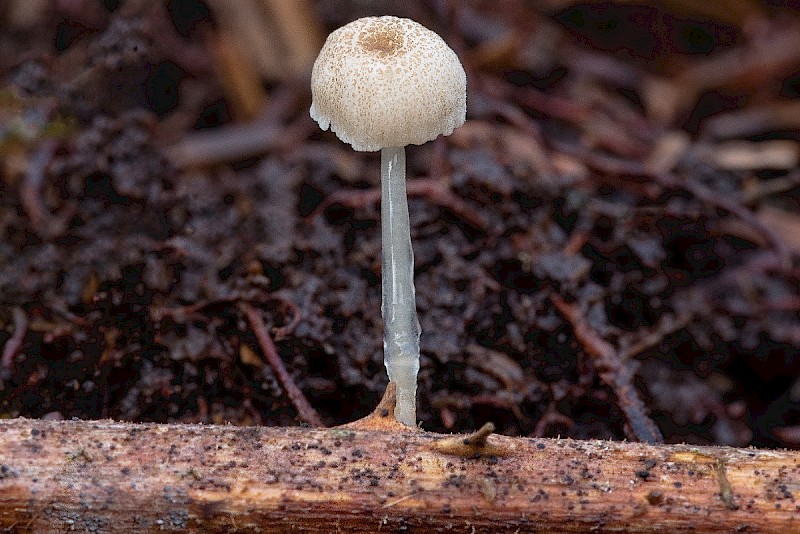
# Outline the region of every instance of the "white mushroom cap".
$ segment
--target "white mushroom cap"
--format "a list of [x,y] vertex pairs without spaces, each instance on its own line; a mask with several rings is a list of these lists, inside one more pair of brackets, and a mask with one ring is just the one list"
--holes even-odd
[[402,147],[409,144],[422,144],[441,135],[449,135],[466,120],[466,75],[458,57],[437,34],[409,19],[385,16],[361,18],[342,27],[330,34],[313,66],[311,115],[324,131],[330,126],[340,139],[359,151],[376,151],[386,147]]

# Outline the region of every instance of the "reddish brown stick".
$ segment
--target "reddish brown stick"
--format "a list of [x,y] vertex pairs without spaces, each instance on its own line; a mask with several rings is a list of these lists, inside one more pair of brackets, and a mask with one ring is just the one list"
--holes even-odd
[[57,235],[63,231],[62,224],[54,221],[42,198],[42,192],[47,175],[47,168],[56,152],[59,143],[53,140],[44,140],[31,155],[28,164],[27,171],[20,185],[20,202],[28,217],[35,232],[40,236],[51,237]]
[[325,426],[316,410],[312,407],[302,392],[292,379],[282,361],[275,345],[258,311],[249,303],[241,302],[240,306],[247,318],[256,337],[264,355],[290,400],[296,408],[301,419],[312,426],[319,427]]
[[[409,197],[422,197],[433,204],[451,211],[455,215],[476,228],[485,231],[488,225],[485,217],[479,213],[460,197],[454,193],[438,179],[432,178],[419,178],[407,181],[407,193]],[[354,208],[379,203],[381,198],[380,187],[363,190],[344,190],[334,193],[319,205],[311,215],[312,217],[321,213],[330,206],[337,203]]]
[[6,342],[3,349],[2,356],[0,356],[0,369],[7,371],[12,370],[14,365],[14,359],[22,348],[24,340],[28,330],[28,320],[26,314],[21,308],[15,307],[12,311],[14,326],[14,330],[11,336]]
[[663,436],[655,423],[648,417],[646,408],[632,383],[633,371],[630,365],[626,365],[612,345],[597,335],[581,315],[577,306],[566,302],[558,295],[554,294],[550,297],[556,308],[573,327],[575,337],[593,359],[595,367],[604,383],[610,387],[616,396],[620,407],[630,428],[626,430],[630,438],[647,443],[663,443]]

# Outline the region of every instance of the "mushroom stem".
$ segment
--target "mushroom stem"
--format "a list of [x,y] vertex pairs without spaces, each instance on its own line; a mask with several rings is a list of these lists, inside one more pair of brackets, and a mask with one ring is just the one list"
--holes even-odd
[[395,419],[409,426],[416,426],[416,392],[419,367],[419,346],[420,328],[417,316],[415,300],[413,253],[411,243],[409,217],[406,192],[405,147],[388,147],[381,149],[381,179],[382,263],[382,315],[384,322],[384,360],[390,381],[397,383],[397,401],[395,409]]

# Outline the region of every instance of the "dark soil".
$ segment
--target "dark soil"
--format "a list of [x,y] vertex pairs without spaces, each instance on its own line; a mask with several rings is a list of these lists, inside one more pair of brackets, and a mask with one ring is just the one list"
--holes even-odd
[[[746,64],[748,55],[797,31],[799,13],[769,4],[751,4],[750,18],[627,6],[595,7],[565,3],[549,12],[537,12],[526,2],[475,2],[372,3],[320,1],[312,4],[326,32],[367,13],[409,15],[440,33],[463,58],[468,72],[468,123],[449,138],[407,149],[419,316],[423,331],[419,418],[427,430],[468,431],[490,420],[505,434],[722,444],[796,447],[800,442],[800,244],[800,181],[796,162],[800,123],[745,112],[799,101],[800,57]],[[213,11],[199,1],[107,2],[59,1],[24,25],[9,15],[16,2],[0,3],[0,215],[0,413],[4,416],[299,425],[297,412],[267,364],[240,303],[257,306],[292,377],[327,425],[345,423],[371,412],[386,386],[380,316],[379,155],[355,152],[310,120],[308,77],[263,79],[267,101],[258,124],[273,134],[258,153],[187,164],[174,154],[233,123],[236,114],[208,46],[221,27]],[[784,140],[789,164],[760,160],[736,166],[718,156],[732,137],[749,149],[765,141]],[[689,86],[684,72],[699,65],[723,80]],[[723,61],[733,52],[744,56],[728,74]]]

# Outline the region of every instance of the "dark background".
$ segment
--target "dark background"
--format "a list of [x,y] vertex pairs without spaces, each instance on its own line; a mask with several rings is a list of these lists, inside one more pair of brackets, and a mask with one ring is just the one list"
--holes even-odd
[[461,57],[468,75],[468,122],[450,137],[407,149],[419,316],[423,331],[418,415],[425,430],[468,431],[490,420],[505,434],[678,442],[791,447],[800,445],[800,266],[800,46],[800,15],[797,3],[736,0],[725,2],[577,3],[569,1],[189,1],[4,0],[0,10],[0,416],[299,425],[298,414],[264,358],[241,303],[256,307],[294,381],[328,425],[360,418],[374,408],[387,382],[381,354],[378,154],[354,152],[308,118],[310,67],[327,33],[360,16],[390,14],[413,18],[439,33]]

